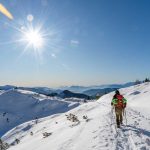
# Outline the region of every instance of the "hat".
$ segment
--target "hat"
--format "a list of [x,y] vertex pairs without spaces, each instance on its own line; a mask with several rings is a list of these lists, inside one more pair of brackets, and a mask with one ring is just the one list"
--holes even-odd
[[120,94],[119,90],[117,90],[114,92],[118,95],[120,95]]

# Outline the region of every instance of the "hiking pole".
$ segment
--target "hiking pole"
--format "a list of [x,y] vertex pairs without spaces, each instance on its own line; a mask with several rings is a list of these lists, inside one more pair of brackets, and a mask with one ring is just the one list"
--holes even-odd
[[126,114],[126,110],[124,110],[124,115],[125,113],[124,117],[125,115],[126,125],[127,127],[127,119]]
[[113,107],[112,105],[110,114],[111,120],[111,126],[113,123]]
[[124,117],[125,113],[125,108],[123,108],[122,114]]
[[113,107],[112,105],[111,110],[111,114],[113,114],[114,105]]
[[112,104],[111,111],[111,125],[113,125],[113,112],[114,106]]
[[112,116],[111,114],[112,118],[111,116],[112,120],[112,125],[116,123],[115,122],[116,118],[115,120],[116,115],[114,109],[115,111],[115,106],[113,104],[111,112]]

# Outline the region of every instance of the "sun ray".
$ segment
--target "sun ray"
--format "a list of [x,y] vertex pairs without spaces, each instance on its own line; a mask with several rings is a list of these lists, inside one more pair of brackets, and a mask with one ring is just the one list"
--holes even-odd
[[13,44],[17,44],[18,42],[22,42],[24,40],[21,39],[17,39],[19,40],[15,40],[7,42],[0,42],[0,45],[4,45]]
[[27,44],[21,53],[17,58],[16,62],[18,62],[26,52],[28,49],[30,45],[28,44]]

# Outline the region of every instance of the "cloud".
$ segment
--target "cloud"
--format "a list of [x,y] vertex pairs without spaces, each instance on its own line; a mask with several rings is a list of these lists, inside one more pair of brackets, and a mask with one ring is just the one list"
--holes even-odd
[[52,53],[51,56],[51,57],[56,58],[56,54]]
[[81,43],[77,40],[72,40],[70,41],[71,45],[79,45]]

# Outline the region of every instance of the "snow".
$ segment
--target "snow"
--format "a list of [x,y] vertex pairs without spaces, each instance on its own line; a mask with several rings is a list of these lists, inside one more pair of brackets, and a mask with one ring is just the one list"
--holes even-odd
[[[55,97],[54,98],[43,96],[45,95],[40,95],[40,94],[28,91],[20,90],[16,90],[12,89],[12,90],[7,91],[0,94],[0,130],[0,135],[2,135],[7,131],[17,126],[18,125],[33,119],[38,118],[42,118],[53,114],[65,112],[79,105],[79,103],[67,102]],[[6,119],[8,118],[9,120]]]
[[[79,106],[64,113],[55,114],[44,118],[39,119],[37,125],[34,120],[27,122],[16,127],[5,134],[2,139],[6,142],[11,143],[17,138],[20,139],[20,143],[10,147],[10,150],[46,150],[50,149],[55,150],[150,150],[150,114],[149,110],[150,102],[149,98],[150,96],[150,83],[145,83],[143,84],[134,86],[127,88],[121,89],[120,91],[128,101],[128,104],[125,112],[124,121],[124,125],[119,129],[116,128],[114,111],[112,110],[110,105],[112,97],[114,94],[113,92],[102,97],[98,101],[86,103]],[[78,118],[80,122],[72,122],[66,119],[66,114],[75,114]],[[43,138],[42,132],[53,133],[49,136],[47,138]],[[88,119],[87,121],[82,117],[87,114]],[[31,130],[33,132],[33,136],[30,135]]]

